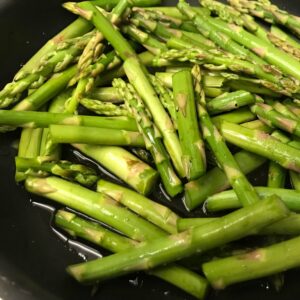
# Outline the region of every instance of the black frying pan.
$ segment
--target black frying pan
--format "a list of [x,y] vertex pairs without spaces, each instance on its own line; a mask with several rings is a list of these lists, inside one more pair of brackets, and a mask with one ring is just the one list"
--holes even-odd
[[[51,300],[62,299],[66,300],[113,299],[165,299],[180,300],[192,298],[179,290],[153,277],[135,274],[104,283],[97,287],[84,287],[78,284],[66,274],[65,267],[70,264],[82,261],[81,253],[91,257],[95,255],[67,245],[53,230],[50,225],[51,215],[48,211],[32,205],[32,201],[38,202],[43,200],[31,196],[20,186],[16,185],[14,179],[14,142],[18,137],[19,132],[7,134],[0,134],[0,288],[0,300]],[[62,1],[58,0],[0,0],[0,87],[11,79],[20,66],[48,39],[69,23],[74,17],[61,8]],[[272,300],[292,300],[299,299],[300,289],[300,272],[296,270],[287,273],[285,279],[286,283],[279,293],[274,290],[268,279],[241,284],[216,293],[211,293],[208,300],[251,300]],[[291,0],[273,0],[277,4],[300,16],[300,2]],[[260,183],[264,169],[260,169],[254,176],[256,184]],[[177,1],[164,1],[165,5],[173,4]],[[196,0],[190,3],[197,4]]]

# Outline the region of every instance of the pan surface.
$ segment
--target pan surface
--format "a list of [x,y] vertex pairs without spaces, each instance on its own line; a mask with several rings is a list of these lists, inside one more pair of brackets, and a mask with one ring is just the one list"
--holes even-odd
[[[68,245],[54,233],[50,224],[51,214],[47,211],[33,205],[38,199],[29,195],[21,185],[17,186],[14,180],[14,157],[16,153],[15,146],[19,131],[7,134],[0,134],[0,300],[56,300],[60,299],[69,300],[126,299],[165,299],[180,300],[193,298],[166,283],[142,274],[135,274],[107,282],[97,287],[84,287],[78,284],[66,274],[65,269],[70,264],[82,261],[84,255],[90,257],[96,255],[86,251],[76,250]],[[0,0],[0,87],[10,80],[22,64],[26,62],[48,39],[73,20],[73,16],[61,8],[61,0],[45,0],[41,1],[31,0]],[[207,300],[254,300],[280,300],[292,300],[299,299],[300,289],[299,281],[300,275],[299,270],[294,270],[286,273],[284,286],[280,292],[276,292],[268,280],[253,281],[245,284],[240,284],[217,293],[212,293]],[[291,0],[274,0],[274,3],[300,16],[300,2]],[[256,184],[260,184],[262,168],[254,175]],[[164,1],[165,5],[175,4],[175,1]],[[189,2],[196,5],[196,1]]]

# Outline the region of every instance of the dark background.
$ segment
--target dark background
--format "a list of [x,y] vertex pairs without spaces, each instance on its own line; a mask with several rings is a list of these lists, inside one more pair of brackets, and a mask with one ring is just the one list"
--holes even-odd
[[[36,299],[51,300],[62,299],[66,300],[113,299],[169,299],[180,300],[193,298],[166,283],[160,281],[153,277],[141,275],[133,275],[104,283],[96,289],[81,286],[71,279],[64,271],[67,265],[83,260],[76,251],[72,250],[60,239],[53,232],[50,225],[50,216],[48,212],[32,206],[31,197],[21,186],[17,186],[14,181],[14,159],[15,151],[13,147],[18,136],[18,132],[0,135],[0,278],[0,300],[31,300]],[[61,8],[61,0],[45,0],[41,1],[31,0],[0,0],[0,87],[10,80],[22,64],[52,36],[73,20],[73,16]],[[222,291],[210,295],[209,300],[268,299],[276,300],[280,299],[289,300],[299,299],[300,288],[299,283],[300,271],[292,271],[287,273],[285,286],[280,293],[275,292],[267,280],[240,284]],[[296,14],[300,14],[300,4],[296,1],[277,1],[273,1]],[[164,1],[164,5],[175,4],[175,1]],[[196,0],[189,3],[196,4]]]

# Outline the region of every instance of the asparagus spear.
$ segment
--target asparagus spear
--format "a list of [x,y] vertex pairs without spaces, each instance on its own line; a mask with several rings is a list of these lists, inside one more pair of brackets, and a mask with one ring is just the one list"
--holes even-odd
[[[101,55],[99,59],[95,63],[88,66],[85,70],[80,73],[85,75],[78,75],[82,76],[79,81],[73,93],[71,98],[66,102],[66,109],[65,107],[66,112],[73,113],[77,110],[77,107],[80,101],[85,95],[89,93],[93,86],[94,85],[95,77],[102,73],[105,69],[109,68],[110,65],[114,66],[119,64],[120,60],[116,56],[115,50],[105,54]],[[76,82],[77,79],[74,77],[70,83],[71,86],[74,83],[73,80]]]
[[[100,225],[83,219],[70,212],[59,210],[55,216],[55,224],[75,236],[79,236],[113,252],[117,252],[128,251],[132,248],[136,247],[138,243],[134,241],[110,231],[104,228]],[[206,294],[208,287],[206,280],[204,278],[197,274],[180,266],[174,264],[159,269],[153,270],[151,274],[168,282],[180,288],[199,299],[203,299]]]
[[239,10],[248,13],[257,17],[261,18],[270,23],[277,23],[285,26],[295,33],[300,37],[300,22],[298,17],[278,8],[278,7],[267,0],[250,1],[248,0],[229,0],[230,4],[235,7]]
[[193,75],[201,70],[194,66],[193,70],[183,70],[174,74],[173,77],[173,85],[174,99],[176,107],[178,130],[183,153],[182,160],[186,176],[190,181],[200,177],[206,171],[206,162],[204,144],[199,129],[196,111],[195,95],[198,98],[198,94],[194,95],[194,90]]
[[46,178],[38,178],[30,177],[26,179],[25,186],[28,191],[32,193],[37,194],[60,203],[85,214],[109,225],[123,233],[132,239],[141,241],[156,238],[163,235],[163,231],[158,228],[147,221],[139,217],[127,209],[120,205],[113,199],[106,195],[92,191],[79,185],[57,177],[50,176]]
[[186,257],[196,252],[201,253],[247,235],[287,216],[288,212],[286,208],[278,198],[274,196],[269,199],[244,208],[227,215],[215,221],[182,233],[150,241],[128,252],[123,252],[85,263],[69,266],[67,270],[75,279],[81,282],[101,281],[133,272],[139,270],[145,270]]
[[248,14],[244,14],[240,12],[231,6],[225,5],[217,1],[211,0],[201,0],[201,5],[208,8],[211,11],[217,14],[219,18],[226,22],[231,23],[237,24],[237,25],[245,27],[246,29],[254,34],[258,37],[264,40],[268,41],[267,35],[267,31],[263,27],[256,23],[253,17]]
[[[264,228],[256,234],[263,235],[298,235],[300,231],[300,215],[295,213],[291,213],[288,217],[281,220]],[[180,232],[199,226],[201,226],[207,223],[215,220],[217,218],[180,218],[177,223],[178,231]]]
[[281,39],[281,38],[276,35],[275,35],[270,32],[270,33],[267,34],[268,39],[277,47],[284,51],[285,52],[291,55],[297,59],[299,59],[300,57],[300,49],[290,44],[286,41]]
[[[80,101],[92,88],[94,84],[95,78],[97,76],[110,66],[114,66],[120,63],[120,59],[116,57],[116,53],[112,51],[106,55],[102,55],[98,59],[99,53],[103,47],[100,43],[104,37],[101,32],[97,31],[95,38],[90,40],[79,59],[78,64],[78,73],[76,77],[72,80],[71,84],[73,84],[78,80],[79,80],[76,88],[72,96],[66,104],[66,112],[75,112]],[[107,15],[112,24],[116,24],[120,22],[122,16],[129,6],[129,2],[126,0],[122,0],[115,6],[110,14]]]
[[258,278],[273,274],[300,266],[299,252],[300,240],[300,236],[292,239],[263,248],[259,248],[247,253],[222,259],[212,261],[204,264],[203,267],[203,271],[205,275],[214,288],[218,289],[222,289],[229,285],[247,280]]
[[[169,88],[163,86],[163,84],[156,76],[150,75],[149,77],[152,84],[161,102],[164,107],[168,112],[170,115],[175,128],[177,128],[177,118],[175,106],[172,91],[168,89]],[[171,82],[171,86],[172,88],[172,84]]]
[[[24,128],[22,130],[19,142],[18,149],[18,157],[33,158],[39,156],[41,145],[43,130],[40,128]],[[23,181],[27,177],[25,173],[21,171],[16,168],[15,177],[16,182]]]
[[226,122],[221,123],[221,131],[224,137],[227,141],[236,145],[242,148],[273,160],[285,168],[296,171],[296,172],[300,172],[300,150],[296,149],[291,146],[284,144],[268,134],[264,132],[257,130],[252,130],[232,123]]
[[295,120],[297,120],[299,119],[298,116],[285,105],[282,103],[281,102],[268,99],[267,98],[265,102],[269,105],[272,106],[275,110],[283,115]]
[[95,112],[96,114],[110,116],[128,116],[132,115],[130,113],[123,104],[119,105],[109,102],[105,102],[98,100],[86,98],[82,98],[81,100],[80,98],[80,104],[89,110]]
[[298,88],[293,81],[291,85],[289,78],[285,78],[281,80],[272,74],[266,71],[258,65],[230,54],[217,50],[217,49],[204,51],[198,48],[194,48],[190,49],[186,49],[178,50],[172,49],[162,53],[154,59],[153,64],[159,66],[163,66],[170,60],[175,60],[183,62],[189,61],[193,63],[200,64],[211,64],[216,66],[209,66],[214,69],[218,66],[224,69],[228,69],[234,72],[242,72],[255,77],[262,79],[260,83],[266,87],[271,89],[276,92],[286,95],[290,95],[296,92]]
[[78,37],[85,34],[93,28],[92,24],[83,18],[80,17],[74,21],[69,25],[49,40],[39,49],[29,61],[25,63],[15,76],[14,80],[19,80],[32,73],[32,71],[38,69],[40,64],[41,59],[56,49],[58,44],[62,43],[66,40]]
[[292,46],[292,47],[300,50],[300,45],[295,39],[291,37],[286,33],[280,29],[280,28],[273,25],[272,26],[270,31],[272,35],[278,38],[283,41],[287,44]]
[[[260,120],[253,120],[255,121],[246,122],[241,124],[241,126],[245,127],[249,129],[259,130],[268,133],[272,133],[273,131],[273,129],[265,124],[265,123]],[[229,120],[225,120],[223,121],[227,121]],[[233,121],[232,123],[234,123]]]
[[167,42],[173,35],[180,39],[184,42],[191,43],[195,47],[204,47],[205,49],[209,49],[215,47],[214,43],[200,34],[194,33],[189,32],[176,29],[165,26],[158,21],[152,19],[146,11],[139,11],[139,13],[135,15],[129,20],[138,27],[141,27],[151,32],[161,39]]
[[[222,87],[225,92],[228,88],[235,90],[243,90],[255,94],[270,96],[274,98],[282,97],[277,93],[273,92],[273,91],[266,87],[262,86],[262,82],[266,86],[268,86],[268,82],[263,82],[262,80],[251,78],[246,78],[236,74],[231,73],[219,72],[203,72],[202,81],[204,91],[205,95],[209,96],[209,88],[218,87]],[[166,87],[172,87],[172,73],[168,72],[156,72],[156,77],[163,82]]]
[[116,89],[112,87],[103,87],[98,88],[94,87],[92,91],[88,94],[88,98],[89,98],[105,102],[118,103],[122,103],[124,102],[123,99],[120,99],[120,96]]
[[125,251],[137,245],[137,242],[124,236],[118,234],[105,228],[98,223],[86,220],[69,211],[60,209],[55,214],[54,221],[56,226],[68,232],[71,236],[76,237],[80,237],[91,242],[96,244],[110,251],[115,252]]
[[[275,162],[270,160],[269,164],[268,173],[268,179],[267,186],[273,188],[284,188],[286,179],[286,170],[281,166]],[[286,143],[290,141],[290,139],[280,132],[275,130],[274,132],[273,130],[272,136],[276,138],[280,141],[284,143]]]
[[55,96],[66,87],[71,78],[76,74],[76,66],[72,66],[66,70],[52,77],[45,83],[31,94],[24,99],[12,108],[12,110],[20,111],[37,110]]
[[255,118],[255,116],[248,108],[244,107],[234,111],[221,114],[217,116],[212,117],[211,119],[214,124],[217,128],[219,128],[222,122],[225,121],[230,121],[230,122],[238,124],[243,123],[244,126],[245,124],[245,122],[250,122],[254,120]]
[[271,125],[284,130],[290,133],[295,135],[300,136],[300,119],[299,121],[284,115],[275,110],[273,107],[265,103],[257,103],[256,105],[252,106],[252,111],[256,114],[264,121]]
[[[214,195],[207,198],[205,205],[207,210],[211,212],[215,212],[223,210],[233,209],[240,208],[241,206],[235,193],[233,190],[229,190]],[[269,197],[270,195],[274,194],[281,198],[290,210],[297,212],[299,212],[300,210],[299,191],[288,189],[279,188],[259,187],[255,187],[259,195],[263,198]]]
[[[208,143],[216,158],[221,168],[224,172],[230,183],[237,194],[239,199],[243,205],[243,206],[247,206],[259,201],[259,198],[253,187],[249,182],[246,177],[243,173],[239,166],[234,157],[231,153],[222,137],[217,129],[212,122],[207,112],[205,107],[206,103],[204,94],[200,92],[200,96],[198,106],[198,112],[201,126],[204,138]],[[198,84],[201,90],[200,83],[201,80],[199,71],[194,77]]]
[[[180,21],[185,22],[188,20],[177,8],[178,7],[168,6],[157,6],[155,7],[144,7],[143,9],[147,11],[153,12],[157,15],[163,15],[163,17],[169,17],[173,18],[171,20],[175,19],[174,18]],[[207,9],[202,7],[196,6],[192,6],[192,9],[197,12],[201,11],[204,13],[209,15],[210,13],[211,12]],[[139,12],[140,10],[141,9],[134,8],[134,11],[138,10]],[[181,23],[177,24],[180,25]]]
[[[224,190],[230,187],[230,184],[224,172],[219,168],[215,167],[204,175],[198,179],[190,182],[185,185],[185,197],[184,202],[185,206],[189,211],[194,209],[205,201],[207,197]],[[263,158],[254,154],[245,151],[241,151],[234,155],[235,159],[243,173],[247,174],[256,169],[263,164],[266,160]]]
[[220,96],[215,98],[207,103],[207,109],[210,114],[216,114],[236,109],[240,107],[248,105],[253,104],[256,102],[256,97],[250,93],[246,91],[241,90],[239,91],[232,92],[230,93],[226,93]]
[[182,191],[182,185],[180,180],[177,176],[174,170],[167,153],[161,140],[161,137],[159,132],[155,125],[152,121],[146,108],[143,102],[137,94],[132,85],[126,83],[121,79],[115,79],[113,82],[113,86],[117,88],[120,94],[125,101],[128,108],[132,114],[134,116],[139,127],[139,131],[143,136],[145,143],[146,148],[149,150],[153,157],[155,164],[160,175],[164,186],[168,194],[173,197]]
[[130,209],[167,232],[172,234],[177,233],[177,221],[179,217],[167,207],[162,205],[143,196],[131,190],[116,184],[101,179],[97,183],[97,191],[106,194],[117,201]]
[[98,179],[95,171],[92,169],[81,164],[75,164],[71,162],[67,161],[60,161],[46,162],[38,158],[40,157],[32,158],[16,157],[15,159],[16,169],[21,172],[25,172],[26,177],[32,175],[38,176],[41,171],[43,176],[47,176],[49,173],[55,175],[59,176],[63,178],[71,181],[75,181],[85,186],[92,186]]
[[206,17],[206,20],[216,29],[214,30],[219,30],[229,36],[230,38],[246,47],[246,48],[251,50],[271,64],[277,67],[283,72],[288,75],[292,76],[298,80],[300,80],[300,71],[299,73],[300,64],[298,60],[284,52],[278,49],[268,42],[265,41],[248,32],[241,27],[236,25],[232,24],[230,26],[221,20]]
[[241,46],[236,42],[231,39],[223,33],[215,30],[215,27],[208,20],[208,16],[202,13],[201,11],[196,13],[196,12],[192,10],[190,6],[184,1],[180,1],[177,6],[179,10],[191,20],[196,27],[200,33],[209,38],[223,49],[228,51],[234,54],[245,57],[249,57],[250,60],[255,62],[263,67],[265,65],[265,61],[250,51]]
[[[43,128],[43,132],[40,150],[39,156],[43,157],[43,159],[48,161],[59,160],[61,156],[61,150],[62,150],[60,145],[52,143],[52,142],[49,135],[49,128]],[[61,93],[52,100],[49,106],[48,111],[48,112],[53,113],[64,113],[65,103],[66,101],[69,97],[71,93],[71,89],[67,89]],[[33,122],[32,118],[30,121]]]
[[58,143],[77,143],[88,144],[105,145],[126,146],[130,146],[143,147],[145,144],[142,136],[139,132],[133,131],[129,131],[116,129],[93,127],[75,126],[65,125],[49,125],[49,133],[53,142]]
[[127,34],[130,37],[144,46],[147,50],[156,55],[162,52],[167,50],[167,46],[154,37],[147,33],[139,29],[134,25],[126,25],[121,27],[123,33]]
[[37,69],[32,70],[32,73],[20,79],[7,84],[0,93],[0,107],[4,108],[8,106],[17,102],[23,92],[31,87],[37,88],[41,86],[53,73],[61,72],[70,64],[75,61],[75,60],[84,48],[90,38],[91,34],[87,34],[79,38],[75,38],[70,41],[63,41],[61,47],[58,43],[57,48],[54,52],[49,53],[44,57],[41,58],[41,62]]
[[[121,0],[93,0],[93,4],[97,6],[99,6],[105,9],[106,10],[110,10],[116,6],[120,1]],[[130,3],[131,5],[140,7],[144,7],[158,5],[161,3],[161,0],[132,0]]]
[[21,127],[34,128],[38,127],[43,128],[47,127],[52,124],[68,125],[79,126],[96,127],[100,128],[121,129],[132,131],[138,130],[136,124],[133,118],[127,117],[107,117],[91,116],[79,115],[75,116],[71,114],[63,113],[40,112],[30,111],[20,111],[0,110],[0,125],[18,126]]
[[84,154],[98,162],[111,172],[121,179],[126,183],[132,187],[141,194],[146,195],[150,193],[158,178],[158,173],[148,165],[142,161],[126,150],[120,147],[106,146],[102,146],[78,144],[71,145],[80,151]]
[[119,55],[125,62],[123,67],[128,78],[149,109],[158,128],[161,132],[163,136],[165,145],[178,173],[182,176],[184,175],[183,168],[181,161],[181,148],[173,125],[170,119],[159,100],[154,90],[147,77],[148,73],[147,71],[128,42],[124,38],[100,12],[89,2],[85,2],[80,4],[73,4],[73,7],[76,13],[83,14],[88,17],[99,30],[112,45],[118,53]]

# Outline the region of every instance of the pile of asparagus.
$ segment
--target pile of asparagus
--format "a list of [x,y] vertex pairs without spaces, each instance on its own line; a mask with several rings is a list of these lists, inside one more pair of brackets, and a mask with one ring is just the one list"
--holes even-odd
[[[229,6],[213,0],[200,0],[200,7],[192,7],[183,0],[178,2],[176,7],[158,7],[159,0],[97,0],[76,3],[68,2],[62,6],[80,17],[50,40],[20,69],[12,81],[0,90],[0,131],[5,132],[22,127],[16,163],[16,181],[25,183],[26,190],[59,203],[61,208],[55,214],[55,225],[74,237],[85,239],[116,254],[68,267],[67,272],[81,283],[94,283],[137,271],[144,271],[165,280],[199,299],[205,298],[209,285],[218,290],[238,282],[275,274],[300,265],[300,168],[300,44],[295,37],[300,37],[300,19],[265,0],[229,0]],[[167,207],[147,197],[160,182],[167,199],[175,201],[184,193],[184,204],[188,212],[202,205],[208,213],[225,211],[221,217],[183,218]],[[69,144],[83,155],[94,160],[121,181],[121,185],[100,178],[93,168],[63,159],[62,144]],[[264,247],[238,251],[230,243],[254,235],[268,236]],[[266,187],[254,187],[245,176],[267,163],[268,174]],[[257,18],[272,24],[263,27]],[[197,271],[189,270],[191,259]],[[116,231],[103,227],[101,223],[108,225]]]

